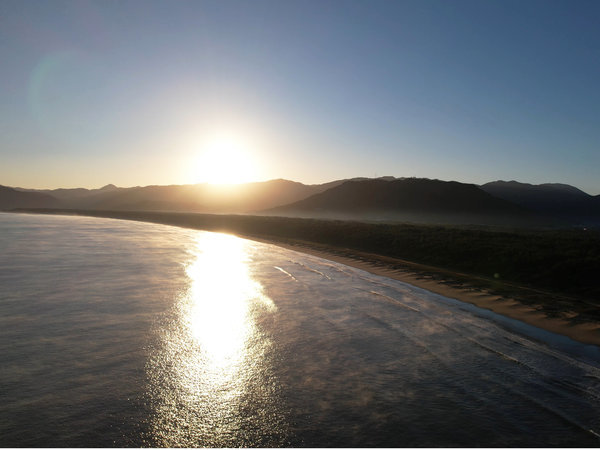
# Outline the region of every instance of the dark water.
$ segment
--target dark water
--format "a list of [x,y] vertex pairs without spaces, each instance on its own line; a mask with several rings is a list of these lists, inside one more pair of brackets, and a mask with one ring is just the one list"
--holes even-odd
[[104,219],[0,214],[0,441],[3,446],[105,447],[110,446],[511,446],[600,446],[600,358],[597,346],[585,346],[405,284],[317,258],[229,236],[149,224]]

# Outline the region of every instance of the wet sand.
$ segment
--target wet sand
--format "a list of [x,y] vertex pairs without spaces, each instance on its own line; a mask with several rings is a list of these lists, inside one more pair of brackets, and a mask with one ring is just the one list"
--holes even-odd
[[540,308],[520,302],[517,295],[513,298],[496,294],[475,286],[477,284],[458,280],[462,278],[475,279],[468,275],[437,270],[429,267],[379,255],[363,253],[348,249],[341,249],[304,242],[284,242],[276,240],[261,239],[249,236],[243,236],[249,239],[280,246],[289,249],[313,255],[318,257],[337,262],[381,276],[392,278],[441,295],[478,306],[551,332],[566,336],[578,342],[600,346],[600,324],[592,322],[577,322],[572,320],[578,314],[564,310],[559,317],[551,317]]

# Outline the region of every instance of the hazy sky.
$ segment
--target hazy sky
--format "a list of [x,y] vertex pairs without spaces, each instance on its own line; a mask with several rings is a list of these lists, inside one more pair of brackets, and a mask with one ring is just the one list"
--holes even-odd
[[110,182],[121,186],[192,183],[223,176],[222,160],[203,156],[206,152],[223,155],[236,177],[257,180],[285,178],[311,184],[355,176],[414,176],[479,183],[500,179],[537,183],[561,181],[600,195],[600,1],[372,1],[120,1],[1,1],[0,9],[0,185],[28,187],[99,187]]

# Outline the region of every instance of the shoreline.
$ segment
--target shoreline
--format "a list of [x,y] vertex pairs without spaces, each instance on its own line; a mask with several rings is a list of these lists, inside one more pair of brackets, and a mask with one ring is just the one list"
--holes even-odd
[[423,271],[404,268],[400,269],[393,267],[398,264],[412,264],[407,262],[379,255],[362,253],[351,250],[347,251],[354,256],[339,254],[341,249],[334,249],[316,248],[307,242],[293,243],[236,234],[239,237],[281,247],[336,262],[377,275],[400,281],[431,292],[485,309],[509,318],[514,319],[547,331],[564,336],[583,344],[600,346],[600,323],[587,322],[574,324],[569,321],[573,314],[566,312],[566,317],[551,317],[542,311],[521,302],[516,298],[509,298],[454,280],[449,277],[439,277],[426,273],[426,266],[421,266]]
[[[386,256],[302,240],[267,235],[265,232],[258,235],[236,231],[230,228],[211,228],[188,222],[183,223],[160,216],[149,216],[142,213],[130,216],[121,213],[97,211],[47,211],[21,210],[8,212],[19,213],[61,215],[74,215],[138,221],[198,230],[231,234],[246,239],[269,244],[311,255],[363,270],[376,275],[391,278],[443,296],[474,305],[553,333],[565,336],[580,343],[600,346],[600,322],[579,317],[577,312],[569,308],[569,299],[552,293],[506,283],[499,284],[498,289],[490,288],[490,281],[473,275],[460,273]],[[553,309],[549,310],[534,300],[540,296],[552,298],[556,297],[561,304]]]

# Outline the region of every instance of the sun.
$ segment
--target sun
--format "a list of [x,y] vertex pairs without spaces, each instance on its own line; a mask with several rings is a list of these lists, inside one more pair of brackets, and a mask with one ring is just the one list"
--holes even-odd
[[193,169],[196,182],[215,184],[238,184],[257,180],[257,165],[248,146],[238,139],[231,136],[220,136],[207,142],[202,148]]

